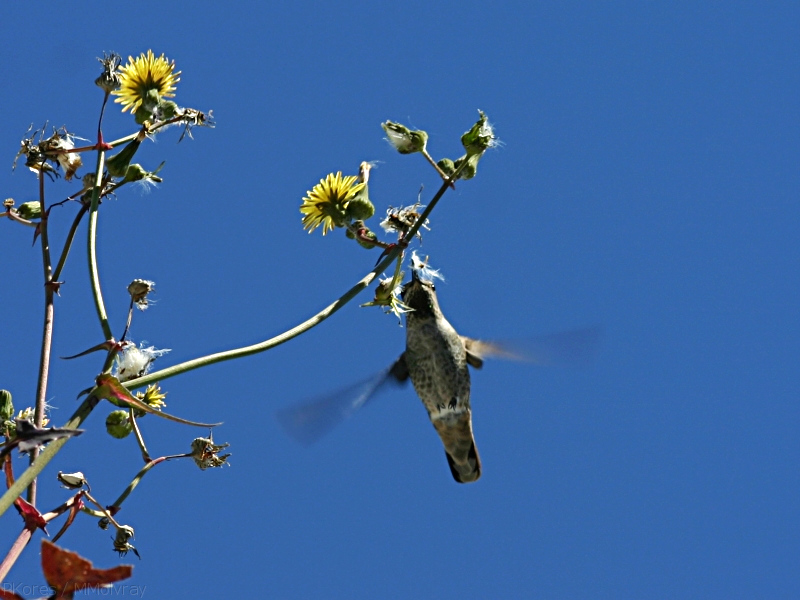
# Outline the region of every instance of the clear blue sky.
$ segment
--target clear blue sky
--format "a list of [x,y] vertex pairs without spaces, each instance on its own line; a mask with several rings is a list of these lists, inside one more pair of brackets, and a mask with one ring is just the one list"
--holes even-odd
[[[147,476],[118,517],[136,529],[135,583],[151,598],[795,598],[800,596],[799,388],[800,304],[800,175],[800,9],[796,3],[504,2],[215,3],[187,3],[4,3],[0,13],[3,65],[2,198],[34,199],[35,177],[10,163],[28,126],[46,121],[92,139],[102,93],[93,85],[103,51],[166,53],[182,72],[176,99],[181,105],[213,110],[218,125],[176,145],[177,129],[146,143],[137,157],[150,169],[166,159],[163,184],[149,193],[129,188],[102,205],[99,237],[101,278],[116,335],[125,324],[127,283],[138,277],[157,281],[156,305],[134,318],[133,339],[172,349],[159,366],[266,339],[313,315],[370,270],[377,257],[335,234],[303,233],[298,209],[303,194],[329,172],[355,173],[361,160],[381,161],[369,184],[378,211],[432,195],[437,177],[419,156],[400,157],[384,142],[380,122],[390,118],[428,131],[434,156],[458,156],[460,135],[484,109],[505,145],[484,157],[477,176],[443,198],[421,249],[448,279],[437,287],[444,311],[460,332],[476,337],[511,338],[598,324],[606,331],[599,357],[588,370],[550,369],[494,361],[473,376],[474,425],[484,471],[479,483],[453,483],[438,439],[412,389],[387,393],[315,446],[305,449],[286,436],[273,416],[278,408],[355,382],[389,365],[403,350],[405,330],[375,309],[359,309],[371,291],[307,335],[267,353],[164,381],[169,411],[194,420],[225,422],[214,438],[231,443],[231,468],[201,472],[188,462],[163,463]],[[41,259],[28,230],[2,221],[0,384],[21,404],[34,397],[41,315]],[[114,441],[102,430],[108,408],[101,405],[42,478],[40,509],[56,506],[69,495],[55,481],[56,471],[84,471],[97,498],[111,503],[141,465],[134,440]],[[66,270],[56,309],[55,356],[71,355],[102,341],[87,286],[84,228]],[[54,364],[48,396],[56,425],[66,420],[102,365],[95,356]],[[107,533],[85,517],[60,542],[104,567],[119,564]],[[197,431],[149,418],[142,423],[153,455],[184,452]],[[9,577],[17,584],[42,584],[37,539]],[[108,139],[132,132],[132,120],[112,106],[105,122]],[[16,514],[0,519],[2,555],[20,528]],[[77,209],[65,206],[52,219],[56,247]],[[61,181],[47,187],[53,201],[74,189]]]

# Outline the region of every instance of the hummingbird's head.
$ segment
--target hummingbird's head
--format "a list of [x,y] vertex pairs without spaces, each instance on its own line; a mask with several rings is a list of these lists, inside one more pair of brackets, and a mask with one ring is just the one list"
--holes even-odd
[[416,270],[412,270],[412,280],[404,285],[401,295],[404,304],[410,308],[414,312],[407,314],[415,317],[435,316],[439,309],[438,301],[436,295],[435,286],[432,281],[420,278]]

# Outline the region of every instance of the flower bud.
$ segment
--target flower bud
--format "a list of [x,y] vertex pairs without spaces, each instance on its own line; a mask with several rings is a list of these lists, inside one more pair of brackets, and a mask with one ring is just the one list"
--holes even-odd
[[470,130],[464,133],[461,138],[462,144],[466,151],[468,157],[482,154],[489,148],[497,145],[497,141],[492,127],[483,111],[479,111],[480,118]]
[[448,176],[450,176],[455,172],[455,167],[454,163],[451,159],[447,158],[443,158],[436,163],[442,171]]
[[120,439],[127,437],[133,431],[133,426],[130,420],[128,411],[124,410],[115,410],[110,413],[106,420],[106,428],[108,433],[113,437]]
[[481,157],[480,153],[469,156],[460,158],[455,161],[454,166],[456,170],[460,168],[462,164],[466,161],[466,164],[459,174],[459,179],[467,180],[472,178],[476,175],[478,162]]
[[127,167],[123,181],[126,182],[134,182],[143,180],[147,177],[148,173],[140,164],[134,163]]
[[0,422],[10,420],[14,414],[14,408],[12,400],[12,394],[6,390],[0,390]]
[[125,177],[129,166],[132,159],[139,147],[144,136],[137,136],[134,140],[129,143],[118,153],[108,158],[106,162],[106,167],[110,175],[114,177]]
[[381,124],[388,138],[386,138],[395,149],[402,154],[408,154],[423,151],[427,143],[428,135],[425,131],[419,130],[412,130],[401,124],[388,121]]
[[346,216],[351,220],[364,220],[368,219],[374,215],[375,209],[369,198],[368,184],[369,174],[372,166],[369,162],[363,161],[360,166],[358,181],[365,185],[356,191],[348,201],[345,211]]
[[134,279],[129,285],[127,289],[131,297],[131,301],[141,310],[145,310],[148,306],[148,302],[147,295],[153,290],[155,285],[153,281],[141,279]]
[[58,480],[66,487],[69,489],[78,489],[86,485],[86,480],[82,472],[78,472],[65,474],[59,471],[57,475]]
[[41,201],[36,200],[35,201],[25,202],[18,207],[17,212],[19,216],[27,220],[37,219],[42,217]]

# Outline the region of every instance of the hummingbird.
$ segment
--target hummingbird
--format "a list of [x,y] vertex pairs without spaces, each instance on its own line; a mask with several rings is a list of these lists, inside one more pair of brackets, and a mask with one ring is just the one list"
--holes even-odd
[[583,362],[592,354],[599,336],[598,328],[580,329],[530,340],[522,352],[507,344],[483,341],[459,335],[442,313],[432,278],[426,277],[433,270],[412,268],[412,279],[402,287],[401,297],[406,309],[406,349],[392,365],[375,376],[329,396],[298,406],[289,407],[278,412],[278,419],[289,434],[305,445],[312,443],[369,401],[380,390],[390,384],[402,384],[410,380],[443,444],[447,463],[454,480],[459,483],[475,482],[481,477],[481,462],[474,439],[470,398],[470,375],[468,367],[481,368],[486,357],[494,357],[529,361],[541,364],[558,364]]

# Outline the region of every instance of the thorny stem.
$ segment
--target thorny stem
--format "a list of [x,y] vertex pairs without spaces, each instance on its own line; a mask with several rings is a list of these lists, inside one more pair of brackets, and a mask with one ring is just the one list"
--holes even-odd
[[[403,251],[404,247],[397,245],[388,252],[386,257],[368,274],[340,298],[308,320],[285,333],[255,345],[219,353],[185,362],[124,383],[127,388],[136,388],[186,372],[202,366],[260,352],[278,345],[310,329],[324,320],[339,309],[361,291]],[[0,516],[4,514],[26,487],[44,468],[70,438],[64,437],[49,443],[36,460],[8,489],[0,498]],[[451,183],[457,179],[461,169],[457,169],[455,173],[445,181],[408,233],[409,239],[413,237],[428,217]],[[91,397],[84,401],[63,428],[77,429],[88,416],[100,400]],[[113,506],[119,506],[136,486],[143,475],[156,464],[171,457],[162,457],[147,463]],[[467,164],[465,160],[461,168]]]
[[[44,450],[40,453],[35,462],[26,469],[6,491],[0,498],[0,515],[4,514],[13,503],[29,485],[60,450],[69,438],[65,437],[50,442]],[[67,429],[77,429],[89,415],[95,406],[99,403],[98,399],[91,397],[84,401],[63,427]]]
[[105,150],[105,144],[103,140],[102,129],[102,124],[105,108],[111,92],[107,91],[106,90],[100,112],[98,123],[97,138],[97,143],[98,149],[101,149]]
[[[217,353],[190,360],[123,383],[126,388],[134,389],[212,364],[263,352],[290,340],[314,327],[335,313],[363,290],[403,252],[405,245],[399,244],[390,249],[383,260],[369,273],[338,299],[318,313],[302,323],[283,333],[257,344]],[[460,169],[447,178],[421,215],[409,230],[406,239],[412,239],[451,184],[458,176]]]
[[[52,285],[52,267],[49,243],[48,221],[49,217],[45,203],[44,173],[42,168],[39,173],[39,198],[42,215],[39,229],[42,252],[45,302],[42,339],[34,416],[34,423],[36,427],[41,427],[45,416],[47,388],[51,353],[54,315],[54,289]],[[36,496],[36,479],[31,481],[27,494],[27,501],[35,506]],[[38,454],[38,447],[30,454],[30,465],[34,462]]]
[[96,247],[98,209],[102,184],[105,153],[103,150],[98,150],[95,185],[92,191],[91,205],[89,215],[88,240],[88,254],[90,279],[92,291],[99,320],[106,340],[111,340],[113,337],[104,305],[97,266]]

